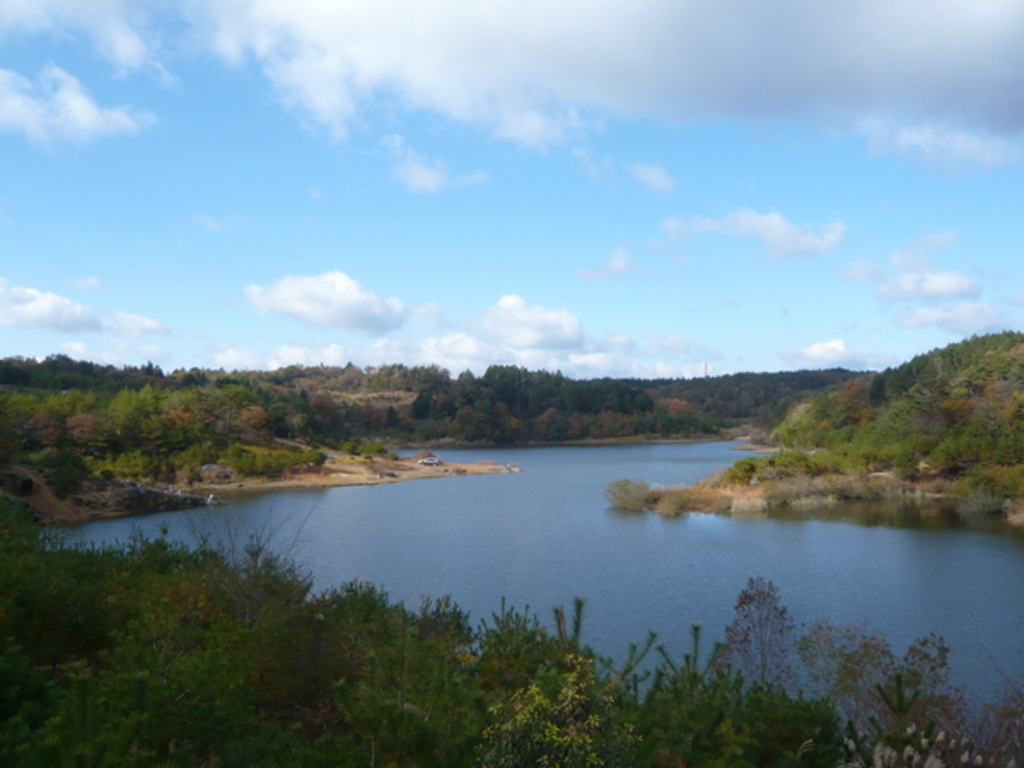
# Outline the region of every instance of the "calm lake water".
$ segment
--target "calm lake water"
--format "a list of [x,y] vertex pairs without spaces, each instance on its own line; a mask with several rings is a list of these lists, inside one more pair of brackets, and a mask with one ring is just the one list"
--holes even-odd
[[483,460],[520,464],[521,473],[417,481],[385,486],[271,493],[238,497],[219,507],[88,523],[66,529],[70,542],[125,542],[135,530],[154,538],[167,525],[169,537],[191,542],[198,536],[244,538],[248,530],[272,531],[276,544],[312,573],[318,590],[359,578],[386,588],[392,598],[416,605],[422,595],[450,595],[478,621],[499,610],[502,597],[512,606],[529,607],[550,625],[550,607],[586,597],[585,639],[600,653],[622,658],[630,642],[641,643],[650,629],[675,653],[684,650],[691,623],[702,622],[708,639],[721,638],[739,592],[753,575],[774,581],[797,624],[823,619],[881,629],[899,654],[919,635],[941,633],[952,648],[953,677],[975,701],[992,698],[1004,677],[1024,677],[1024,538],[988,517],[965,523],[948,516],[912,513],[895,517],[869,506],[834,507],[812,518],[736,519],[711,514],[665,519],[653,514],[623,514],[609,509],[602,492],[610,481],[627,477],[666,485],[689,484],[743,456],[726,443],[442,451],[442,458],[468,463]]

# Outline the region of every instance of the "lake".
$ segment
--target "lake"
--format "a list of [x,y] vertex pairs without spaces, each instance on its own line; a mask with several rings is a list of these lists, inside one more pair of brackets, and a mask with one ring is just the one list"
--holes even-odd
[[823,619],[882,630],[900,656],[913,639],[931,632],[942,634],[952,648],[953,677],[975,701],[992,698],[1004,676],[1024,678],[1024,537],[988,516],[964,522],[950,515],[909,513],[894,516],[868,504],[833,507],[819,514],[755,519],[699,514],[672,519],[611,511],[602,493],[609,482],[626,477],[668,485],[689,484],[745,456],[728,443],[550,447],[440,451],[441,457],[465,464],[481,460],[520,464],[524,471],[510,474],[456,477],[379,486],[255,494],[235,498],[218,507],[86,523],[66,529],[70,542],[124,542],[137,530],[153,538],[167,525],[169,537],[191,542],[200,534],[216,540],[262,530],[313,575],[318,590],[359,578],[386,588],[392,598],[416,605],[422,595],[450,595],[478,621],[499,610],[503,596],[514,607],[530,606],[550,626],[551,607],[583,595],[587,602],[584,637],[598,652],[622,658],[630,642],[641,643],[650,629],[675,653],[685,649],[691,623],[703,623],[708,640],[719,638],[732,615],[737,594],[754,575],[774,581],[797,624]]

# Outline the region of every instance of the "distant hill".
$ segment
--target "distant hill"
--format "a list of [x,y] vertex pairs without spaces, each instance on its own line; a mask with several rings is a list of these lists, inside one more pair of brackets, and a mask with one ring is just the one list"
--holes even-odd
[[[393,442],[447,440],[511,443],[635,437],[707,437],[744,423],[769,428],[780,420],[792,403],[811,394],[839,386],[861,375],[843,370],[739,374],[696,379],[633,380],[607,378],[580,380],[545,371],[532,371],[516,366],[491,366],[481,377],[467,371],[454,377],[437,366],[317,367],[292,366],[269,372],[230,372],[196,369],[165,374],[157,365],[116,368],[55,355],[41,361],[11,357],[0,361],[0,412],[15,432],[28,430],[28,420],[49,424],[51,444],[73,416],[94,416],[98,428],[114,425],[106,412],[112,402],[130,399],[126,393],[147,391],[138,420],[152,421],[144,431],[159,443],[170,412],[196,436],[213,428],[207,439],[240,431],[250,438],[264,436],[332,442],[369,439]],[[2,399],[5,391],[22,397]]]

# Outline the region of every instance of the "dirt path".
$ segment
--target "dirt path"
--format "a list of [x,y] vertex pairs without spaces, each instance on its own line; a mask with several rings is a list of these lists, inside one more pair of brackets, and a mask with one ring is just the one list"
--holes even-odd
[[23,466],[17,466],[14,471],[32,480],[32,491],[27,495],[22,495],[17,498],[30,506],[38,519],[48,523],[63,523],[74,522],[81,519],[80,513],[68,499],[61,499],[57,497],[44,478],[39,472],[31,468]]

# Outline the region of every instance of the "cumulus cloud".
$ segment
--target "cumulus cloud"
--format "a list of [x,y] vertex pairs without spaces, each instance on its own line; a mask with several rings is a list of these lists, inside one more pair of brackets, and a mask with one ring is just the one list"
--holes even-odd
[[578,274],[581,279],[588,281],[603,279],[614,279],[630,273],[638,273],[644,271],[633,260],[629,251],[622,248],[615,248],[603,264],[593,269],[579,269]]
[[455,176],[451,175],[445,162],[438,160],[430,160],[414,150],[398,135],[389,135],[382,140],[382,144],[389,150],[393,163],[393,176],[411,191],[435,193],[444,188],[460,187],[487,182],[487,175],[481,171]]
[[350,362],[350,354],[344,346],[332,343],[322,343],[313,347],[308,347],[296,345],[283,345],[274,350],[268,357],[265,367],[273,369],[294,365],[311,366],[318,365],[343,366]]
[[521,297],[515,294],[503,296],[496,305],[485,311],[485,326],[489,333],[514,349],[529,349],[549,350],[581,348],[584,342],[584,334],[581,321],[575,314],[565,309],[553,310],[530,305]]
[[211,355],[214,366],[230,371],[239,370],[257,370],[267,368],[266,361],[257,352],[237,348],[229,344],[222,344]]
[[167,326],[161,322],[141,315],[117,311],[112,318],[108,319],[103,322],[104,329],[120,334],[137,337],[149,334],[165,334],[169,332]]
[[916,328],[928,326],[937,326],[951,333],[965,336],[995,329],[1000,319],[999,313],[995,307],[986,302],[970,302],[947,307],[923,307],[900,313],[899,320],[902,326],[909,328]]
[[20,2],[5,2],[0,21],[0,35],[17,30],[33,33],[60,33],[70,29],[81,29],[91,37],[102,55],[120,67],[137,67],[147,63],[153,52],[153,44],[147,37],[145,30],[149,21],[147,14],[148,8],[136,7],[122,0],[24,0]]
[[894,252],[890,257],[890,262],[896,273],[888,272],[880,265],[865,261],[858,262],[846,272],[847,279],[874,282],[876,296],[885,301],[926,301],[958,299],[977,296],[982,289],[975,281],[957,272],[939,269],[933,266],[930,255],[935,250],[954,243],[957,238],[956,232],[941,232],[925,236],[905,247]]
[[103,108],[95,103],[76,78],[53,64],[44,68],[37,85],[13,71],[0,69],[0,130],[21,132],[33,142],[45,145],[64,141],[83,145],[98,137],[135,132],[153,123],[153,116],[128,107]]
[[7,278],[0,278],[0,326],[46,329],[64,332],[97,331],[101,329],[101,323],[92,309],[60,295],[35,289],[11,285]]
[[[559,370],[571,376],[627,376],[644,378],[700,375],[705,365],[694,361],[720,359],[720,353],[693,344],[673,334],[642,334],[639,339],[618,333],[599,339],[586,332],[577,316],[570,311],[532,305],[520,296],[508,295],[481,313],[481,320],[447,332],[439,328],[422,328],[424,335],[415,334],[412,321],[404,334],[375,338],[349,348],[322,340],[310,345],[287,345],[261,353],[224,342],[210,352],[214,365],[230,369],[270,369],[293,364],[364,365],[388,364],[400,360],[409,365],[438,365],[450,371],[470,370],[479,374],[492,364],[514,364],[534,370]],[[416,310],[409,310],[410,319]]]
[[508,364],[511,360],[519,364],[514,350],[508,350],[497,344],[473,334],[461,331],[451,333],[420,339],[383,338],[377,340],[369,347],[359,352],[359,358],[371,364],[389,363],[399,359],[408,361],[412,364],[437,365],[450,371],[460,372],[466,370],[482,373],[490,364]]
[[[358,0],[342,4],[265,0],[184,0],[147,4],[102,0],[38,0],[6,4],[0,31],[53,32],[84,30],[105,56],[123,66],[142,66],[173,45],[204,46],[230,63],[258,66],[283,100],[327,127],[334,136],[343,137],[365,107],[382,95],[407,110],[427,111],[489,127],[496,136],[538,146],[555,141],[587,124],[584,114],[690,119],[702,117],[762,120],[798,115],[820,116],[866,133],[876,149],[959,156],[990,164],[1006,154],[997,141],[1024,131],[1024,94],[1018,79],[1024,64],[1024,9],[1017,3],[927,3],[923,0],[853,0],[839,4],[808,0],[766,3],[755,0],[640,0],[597,4],[551,3],[540,0],[491,0],[484,7],[473,0],[424,3],[413,0]],[[170,16],[173,22],[158,34],[151,29]]]
[[76,341],[61,343],[59,347],[63,353],[76,360],[88,360],[93,358],[88,347],[84,342]]
[[663,168],[644,164],[630,164],[625,167],[637,181],[652,191],[663,192],[673,192],[676,187],[676,182]]
[[259,313],[283,314],[319,328],[340,328],[371,336],[382,334],[400,327],[405,321],[407,310],[398,298],[381,299],[344,273],[336,271],[313,277],[288,276],[267,287],[249,285],[244,290],[246,297]]
[[778,213],[760,213],[751,209],[745,208],[733,211],[718,219],[697,217],[686,223],[674,217],[663,221],[663,229],[670,235],[677,238],[684,238],[703,233],[733,236],[756,237],[774,258],[781,258],[812,255],[822,253],[841,244],[845,235],[846,227],[842,223],[836,222],[821,227],[818,233],[810,232],[790,222]]
[[801,369],[818,369],[842,367],[851,369],[880,368],[893,363],[895,359],[883,356],[864,354],[851,349],[842,338],[836,338],[831,340],[812,344],[803,350],[780,352],[780,357],[794,368]]
[[886,300],[953,299],[977,295],[980,291],[980,286],[968,277],[952,271],[921,271],[901,274],[884,281],[877,286],[876,292],[879,297]]

